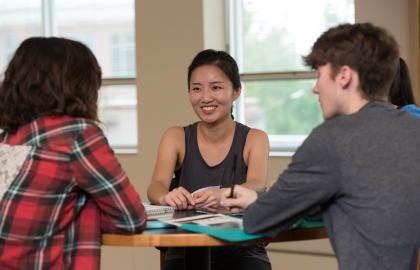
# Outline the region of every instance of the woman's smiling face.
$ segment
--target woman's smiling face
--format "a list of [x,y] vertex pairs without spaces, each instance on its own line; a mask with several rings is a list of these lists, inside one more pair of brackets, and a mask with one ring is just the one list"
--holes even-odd
[[222,70],[214,65],[204,65],[196,68],[192,73],[189,88],[189,98],[193,108],[198,117],[203,121],[207,123],[213,123],[230,117],[232,105],[240,93],[240,89],[235,90],[232,83]]

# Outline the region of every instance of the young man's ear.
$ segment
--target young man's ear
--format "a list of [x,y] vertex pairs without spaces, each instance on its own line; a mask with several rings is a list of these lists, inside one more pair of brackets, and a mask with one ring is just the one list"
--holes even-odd
[[341,87],[341,88],[346,89],[351,83],[353,79],[353,71],[349,66],[345,65],[340,67],[336,77],[336,79]]

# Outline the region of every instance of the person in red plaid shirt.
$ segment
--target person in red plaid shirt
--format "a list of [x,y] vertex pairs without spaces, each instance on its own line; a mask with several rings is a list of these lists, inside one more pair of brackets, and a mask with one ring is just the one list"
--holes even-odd
[[140,233],[145,228],[146,214],[139,197],[121,167],[101,130],[97,125],[97,106],[98,92],[101,82],[101,70],[92,52],[82,43],[62,38],[47,38],[38,37],[27,39],[20,45],[7,68],[0,89],[0,127],[3,131],[0,136],[0,269],[100,269],[100,233],[122,233],[127,234]]

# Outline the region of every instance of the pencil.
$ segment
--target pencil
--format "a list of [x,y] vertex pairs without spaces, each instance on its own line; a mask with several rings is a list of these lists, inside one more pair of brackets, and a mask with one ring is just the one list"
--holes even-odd
[[235,183],[236,179],[235,181],[236,176],[235,178],[236,164],[237,158],[236,154],[234,154],[233,159],[233,163],[231,175],[231,187],[230,194],[229,198],[233,198],[234,196],[234,190]]

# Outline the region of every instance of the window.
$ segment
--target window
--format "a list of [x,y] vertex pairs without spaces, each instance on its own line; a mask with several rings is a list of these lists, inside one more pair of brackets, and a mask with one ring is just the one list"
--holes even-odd
[[315,82],[316,74],[303,65],[302,56],[308,54],[313,43],[320,34],[330,27],[345,22],[354,23],[354,0],[320,0],[316,1],[306,0],[231,0],[228,7],[229,21],[229,50],[238,63],[243,84],[243,93],[235,106],[235,113],[238,120],[252,127],[263,129],[269,134],[271,154],[289,155],[294,152],[314,127],[322,122],[322,117],[316,96],[311,91]]
[[100,90],[99,111],[99,117],[103,123],[105,132],[111,145],[119,152],[132,152],[137,150],[137,96],[135,76],[136,72],[135,49],[135,27],[134,23],[135,13],[135,0],[109,0],[105,1],[91,0],[74,0],[70,1],[58,0],[42,0],[34,1],[18,0],[10,1],[0,0],[0,67],[2,72],[18,46],[25,39],[31,36],[59,36],[81,41],[91,49],[97,58],[102,69],[103,75],[103,86]]
[[34,1],[26,1],[22,0],[12,1],[0,0],[0,68],[2,73],[6,65],[11,58],[15,50],[21,41],[29,36],[40,35],[42,31],[42,27],[41,22],[42,18],[41,13],[41,3]]
[[115,33],[111,35],[111,40],[110,44],[112,44],[111,48],[112,64],[112,75],[116,77],[123,76],[135,76],[135,60],[133,55],[135,55],[135,49],[134,44],[135,44],[133,32],[121,32],[119,33]]

